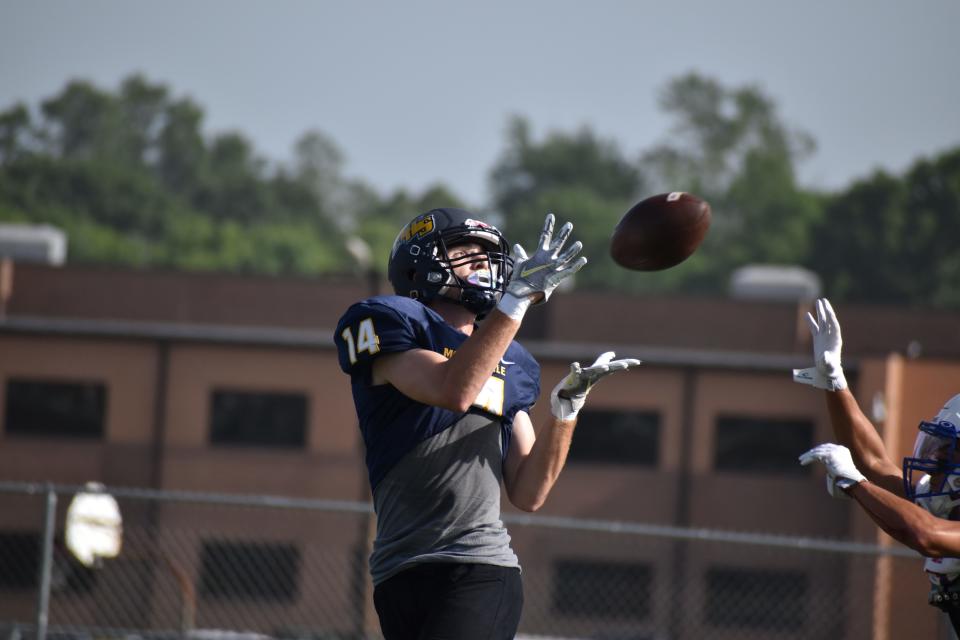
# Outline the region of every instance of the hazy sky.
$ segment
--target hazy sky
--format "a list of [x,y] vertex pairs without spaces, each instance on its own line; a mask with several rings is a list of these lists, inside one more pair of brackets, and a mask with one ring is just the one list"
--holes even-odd
[[529,117],[536,134],[588,125],[633,157],[667,136],[669,122],[657,107],[657,96],[670,79],[694,69],[729,86],[756,84],[777,103],[781,116],[790,126],[810,132],[818,142],[817,152],[799,168],[807,186],[838,187],[879,167],[898,172],[916,159],[960,144],[960,0],[662,0],[658,2],[598,0],[355,1],[129,0],[0,0],[0,110],[21,99],[33,105],[59,91],[70,78],[84,78],[113,91],[134,70],[191,97],[205,109],[207,133],[238,128],[271,160],[289,159],[295,138],[312,128],[331,135],[347,156],[346,175],[365,179],[384,191],[401,185],[417,190],[442,180],[474,206],[488,202],[487,173],[505,146],[504,127],[511,113]]

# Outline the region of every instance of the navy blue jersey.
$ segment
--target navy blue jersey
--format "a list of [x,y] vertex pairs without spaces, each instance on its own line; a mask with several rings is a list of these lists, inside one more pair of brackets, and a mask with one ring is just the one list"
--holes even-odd
[[[352,391],[360,427],[366,448],[366,460],[371,488],[375,488],[382,478],[414,447],[457,423],[465,414],[420,403],[407,397],[389,384],[371,385],[371,364],[378,355],[416,349],[425,349],[451,357],[468,336],[448,325],[440,315],[418,301],[400,296],[387,295],[369,298],[350,307],[340,320],[334,336],[341,368],[351,377]],[[529,411],[539,395],[539,365],[521,345],[513,341],[468,413],[479,414],[500,423],[504,458],[508,450],[514,417],[519,410]]]

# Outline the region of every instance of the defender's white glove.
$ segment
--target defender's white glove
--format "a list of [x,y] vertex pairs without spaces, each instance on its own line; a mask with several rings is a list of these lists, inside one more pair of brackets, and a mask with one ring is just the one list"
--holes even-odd
[[847,383],[844,376],[841,364],[841,356],[842,340],[839,322],[829,300],[822,298],[816,301],[817,318],[808,312],[806,319],[812,335],[815,367],[793,370],[794,381],[830,391],[835,391],[847,388]]
[[826,482],[829,495],[838,498],[848,497],[842,489],[847,489],[867,479],[856,467],[848,448],[839,444],[827,443],[816,446],[799,457],[800,465],[807,465],[815,461],[821,462],[826,466],[827,472]]
[[[582,243],[578,241],[560,253],[574,226],[568,222],[563,225],[554,239],[553,236],[555,220],[553,213],[548,213],[539,240],[539,248],[532,256],[528,256],[521,245],[515,244],[513,251],[514,269],[506,290],[497,306],[501,312],[516,320],[521,320],[531,303],[536,304],[546,301],[561,281],[579,271],[588,261],[583,257],[573,260],[582,248]],[[535,302],[530,297],[538,293],[543,293],[542,299]]]
[[554,416],[561,421],[573,420],[584,404],[587,396],[593,385],[606,376],[617,371],[629,369],[640,365],[642,361],[635,359],[625,359],[613,360],[615,353],[611,351],[601,354],[592,365],[584,369],[579,362],[573,362],[569,373],[556,385],[551,394],[551,409]]

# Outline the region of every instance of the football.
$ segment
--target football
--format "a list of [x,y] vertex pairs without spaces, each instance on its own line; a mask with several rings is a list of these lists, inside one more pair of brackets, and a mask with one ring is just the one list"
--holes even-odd
[[711,221],[711,209],[708,203],[699,197],[683,192],[672,192],[655,195],[641,201],[627,211],[613,231],[610,243],[610,254],[616,263],[628,269],[643,271],[655,271],[667,269],[681,263],[694,253],[705,237]]

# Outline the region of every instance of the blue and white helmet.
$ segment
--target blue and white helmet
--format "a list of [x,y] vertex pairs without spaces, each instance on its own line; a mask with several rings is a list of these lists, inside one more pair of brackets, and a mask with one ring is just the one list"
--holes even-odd
[[938,517],[949,518],[960,502],[960,451],[957,446],[960,441],[960,393],[951,398],[931,421],[922,421],[919,426],[919,433],[916,439],[912,456],[903,459],[903,477],[906,496]]

